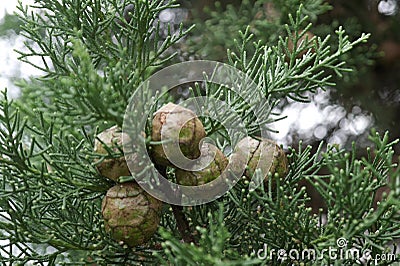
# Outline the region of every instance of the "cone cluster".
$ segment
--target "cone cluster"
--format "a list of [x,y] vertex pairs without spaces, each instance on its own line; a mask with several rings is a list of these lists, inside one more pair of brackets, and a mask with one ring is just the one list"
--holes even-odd
[[[152,146],[152,157],[154,162],[159,165],[172,167],[176,169],[175,172],[176,182],[181,185],[192,186],[203,185],[216,179],[224,170],[228,164],[228,158],[217,147],[209,143],[202,143],[202,140],[207,136],[203,125],[195,113],[188,109],[172,103],[168,103],[158,110],[155,114],[152,123],[152,140],[159,141],[166,140],[175,143],[179,146],[181,154],[176,154],[177,158],[182,155],[193,161],[188,163],[181,162],[178,166],[171,162],[174,158],[174,151],[172,151],[169,158],[164,146],[160,144]],[[206,161],[210,163],[200,170],[194,171],[186,170],[196,165],[201,165]]]
[[[247,137],[241,140],[236,146],[229,160],[222,151],[212,144],[201,142],[206,136],[204,126],[194,112],[188,109],[169,102],[154,113],[152,123],[150,155],[154,163],[160,166],[175,168],[175,179],[178,184],[188,186],[197,186],[206,184],[214,180],[222,174],[230,161],[233,173],[236,165],[246,165],[244,175],[251,179],[256,169],[261,169],[267,179],[267,172],[281,176],[286,175],[288,167],[287,160],[284,152],[277,144],[270,140]],[[157,229],[161,216],[162,202],[148,194],[135,182],[126,182],[115,185],[108,190],[102,202],[102,213],[106,229],[114,240],[132,247],[144,244],[153,236]],[[95,142],[95,153],[111,156],[96,162],[96,167],[101,175],[118,183],[119,177],[131,175],[124,156],[121,150],[123,132],[115,125],[99,134]],[[195,164],[190,167],[183,167],[174,163],[183,156]],[[178,147],[177,151],[167,152],[165,147]],[[196,164],[203,165],[204,161],[208,163],[204,167],[196,168]],[[166,142],[175,144],[171,146],[165,145]],[[272,160],[272,164],[263,163]]]
[[[95,141],[95,152],[107,156],[101,160],[96,161],[96,167],[101,175],[118,183],[116,185],[110,188],[103,199],[101,209],[106,231],[110,234],[111,237],[122,245],[133,247],[141,245],[147,242],[156,232],[161,218],[162,202],[146,192],[135,182],[131,182],[119,183],[119,177],[131,175],[125,158],[122,152],[122,137],[126,138],[119,127],[114,126],[99,134]],[[131,159],[135,158],[136,154],[131,154]]]

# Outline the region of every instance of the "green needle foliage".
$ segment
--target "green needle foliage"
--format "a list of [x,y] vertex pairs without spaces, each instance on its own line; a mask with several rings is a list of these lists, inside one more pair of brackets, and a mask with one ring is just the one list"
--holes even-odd
[[[159,230],[146,245],[132,248],[114,241],[105,229],[101,213],[101,202],[107,190],[116,184],[100,175],[96,167],[96,161],[121,155],[110,150],[108,155],[98,155],[93,150],[96,134],[113,125],[122,126],[124,113],[130,97],[140,84],[154,72],[175,62],[176,49],[196,39],[192,33],[193,27],[180,26],[177,32],[171,30],[171,26],[160,22],[158,16],[161,11],[178,7],[174,1],[112,0],[39,0],[31,7],[18,6],[27,51],[19,51],[21,60],[43,71],[42,76],[20,81],[22,96],[12,102],[4,91],[0,99],[0,263],[7,265],[153,265],[227,265],[316,264],[353,265],[356,261],[349,258],[332,259],[324,250],[337,245],[337,239],[345,238],[349,249],[369,250],[373,259],[377,254],[396,253],[393,249],[400,238],[400,169],[394,162],[393,146],[396,142],[388,143],[388,134],[371,133],[371,142],[375,145],[367,150],[367,156],[358,159],[356,147],[350,151],[321,143],[316,152],[310,147],[289,148],[289,172],[286,177],[269,176],[268,181],[254,191],[249,191],[249,181],[244,177],[227,193],[216,201],[199,206],[182,208],[195,243],[185,243],[173,208],[164,207]],[[262,39],[247,21],[235,31],[236,37],[229,35],[223,39],[233,44],[227,54],[228,62],[248,75],[256,82],[268,104],[256,107],[255,112],[263,117],[257,122],[240,97],[227,93],[227,88],[212,86],[205,88],[205,95],[225,101],[240,114],[251,134],[258,135],[257,124],[263,128],[282,118],[273,108],[279,101],[288,97],[296,101],[307,102],[309,94],[334,85],[334,76],[341,76],[350,70],[340,58],[356,46],[367,41],[369,34],[364,34],[352,41],[341,26],[335,31],[337,42],[334,49],[330,45],[330,36],[303,38],[312,21],[329,7],[321,1],[288,1],[287,5],[281,4],[279,16],[274,22],[282,30],[270,40]],[[325,203],[326,209],[314,210],[308,206],[312,201],[302,184],[306,183],[317,190]],[[301,259],[279,256],[279,249],[315,250],[318,260],[308,257]],[[221,125],[205,119],[207,133],[222,132]],[[221,149],[229,144],[228,135],[221,133],[216,140]],[[375,204],[381,188],[386,188],[388,192]],[[264,259],[257,256],[260,250],[273,255]],[[400,261],[399,255],[388,261],[377,261],[382,264]],[[42,58],[42,65],[33,64],[32,57]],[[160,105],[174,98],[168,96],[160,98]],[[133,5],[129,13],[123,11],[128,5]],[[206,26],[205,32],[212,31],[212,26]],[[145,100],[148,95],[137,95]],[[173,170],[166,173],[173,176]]]

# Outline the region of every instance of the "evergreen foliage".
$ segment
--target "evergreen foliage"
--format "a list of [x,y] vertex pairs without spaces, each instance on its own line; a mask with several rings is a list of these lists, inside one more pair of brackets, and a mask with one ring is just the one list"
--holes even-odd
[[[174,50],[204,36],[239,15],[243,20],[228,31],[223,40],[232,44],[227,54],[228,62],[251,77],[261,89],[269,105],[264,107],[263,127],[282,118],[271,109],[287,97],[295,101],[307,102],[309,93],[335,85],[333,78],[351,70],[341,58],[356,46],[367,41],[369,35],[365,33],[352,41],[341,26],[334,32],[337,43],[333,49],[329,35],[302,39],[315,17],[329,8],[323,1],[287,1],[279,7],[282,12],[274,22],[263,21],[264,25],[253,27],[247,19],[266,1],[244,2],[239,13],[229,6],[222,17],[217,13],[211,14],[214,20],[219,19],[221,24],[206,25],[205,35],[192,34],[193,27],[181,25],[177,32],[171,32],[169,25],[159,22],[158,15],[161,11],[178,7],[174,1],[66,0],[39,0],[31,7],[19,6],[19,16],[29,52],[20,52],[20,59],[30,65],[32,57],[42,57],[43,65],[33,65],[44,72],[42,76],[19,82],[23,95],[12,102],[3,92],[0,104],[0,262],[9,265],[22,265],[33,263],[40,265],[133,265],[137,264],[192,265],[215,265],[296,264],[300,261],[279,258],[276,252],[280,249],[315,249],[322,258],[317,264],[352,265],[355,261],[348,259],[334,260],[321,250],[336,246],[339,238],[348,239],[348,246],[371,250],[371,255],[393,253],[394,241],[400,240],[400,169],[394,162],[392,146],[398,142],[388,142],[388,134],[371,133],[374,146],[368,149],[366,158],[357,158],[355,146],[351,152],[322,142],[315,153],[310,147],[289,148],[289,173],[286,177],[270,176],[267,183],[253,191],[249,191],[249,182],[245,178],[220,199],[204,205],[183,208],[182,212],[188,221],[194,243],[186,243],[178,227],[174,208],[165,205],[159,231],[146,246],[131,248],[113,241],[105,230],[101,213],[101,201],[107,190],[115,184],[101,176],[95,168],[96,160],[121,155],[116,152],[101,156],[93,151],[95,136],[101,131],[114,125],[122,126],[125,109],[132,94],[141,83],[153,73],[177,60]],[[230,103],[242,116],[252,134],[257,135],[252,118],[239,98],[225,98],[222,86],[207,90],[207,94]],[[301,182],[314,186],[322,197],[327,209],[315,212],[308,206],[311,200]],[[257,251],[266,245],[273,256],[264,260],[257,258]],[[203,120],[208,133],[219,131],[219,125]],[[390,189],[375,207],[377,191],[385,187]],[[276,32],[266,40],[258,34],[265,29]],[[127,14],[124,10],[128,4],[133,4],[133,10]],[[315,263],[310,258],[301,261],[311,265]]]

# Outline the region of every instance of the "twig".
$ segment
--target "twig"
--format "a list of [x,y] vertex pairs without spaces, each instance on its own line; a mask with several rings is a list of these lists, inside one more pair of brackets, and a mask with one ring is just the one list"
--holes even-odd
[[[184,213],[183,212],[183,206],[176,205],[170,204],[172,208],[174,216],[176,220],[178,230],[181,235],[182,238],[185,243],[191,243],[191,242],[195,243],[195,241],[194,237],[190,231],[189,223]],[[164,176],[166,179],[166,167],[160,166],[156,166],[156,167],[160,174]]]
[[182,237],[184,242],[188,243],[195,242],[194,236],[192,235],[190,231],[189,224],[183,212],[183,208],[182,206],[174,205],[171,204],[172,210],[177,223],[177,227]]

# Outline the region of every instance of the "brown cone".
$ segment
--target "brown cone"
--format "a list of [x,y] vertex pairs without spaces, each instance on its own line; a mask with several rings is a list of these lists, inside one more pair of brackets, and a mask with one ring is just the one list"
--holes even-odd
[[[95,141],[95,146],[94,151],[100,154],[108,155],[108,150],[104,147],[105,145],[113,152],[117,153],[121,153],[120,148],[122,151],[122,133],[120,127],[114,126],[100,133]],[[100,162],[96,166],[101,175],[106,177],[117,182],[120,176],[126,176],[130,175],[130,172],[124,157],[122,154],[120,157],[116,158],[105,159]],[[97,140],[100,139],[101,141]]]
[[[284,152],[281,147],[271,140],[266,139],[258,140],[250,137],[246,137],[239,142],[236,147],[231,157],[232,165],[243,165],[246,161],[247,167],[244,175],[251,180],[257,168],[261,169],[265,181],[267,180],[269,171],[273,175],[277,174],[281,177],[287,176],[288,168],[288,164],[286,156]],[[246,156],[247,153],[249,157]]]
[[177,169],[175,173],[176,179],[178,184],[189,186],[196,186],[205,184],[212,181],[221,175],[224,170],[228,164],[228,161],[226,157],[216,146],[207,143],[202,146],[202,156],[206,156],[211,155],[215,153],[214,159],[208,166],[201,170],[197,171],[186,171],[181,169]]
[[[168,140],[179,143],[180,149],[183,155],[190,159],[198,158],[200,154],[199,143],[206,135],[205,130],[201,122],[197,117],[195,113],[188,109],[171,103],[168,103],[158,110],[155,114],[152,123],[152,134],[151,136],[153,141],[161,141],[161,136],[162,132],[165,137],[164,141]],[[152,145],[152,158],[157,164],[165,166],[173,166],[171,162],[169,161],[161,144]],[[179,136],[178,140],[173,136]],[[179,134],[175,133],[179,132]]]
[[108,190],[107,193],[102,202],[102,213],[104,220],[106,230],[110,233],[112,238],[117,241],[132,247],[144,244],[153,236],[157,229],[161,216],[162,202],[147,193],[135,182],[130,182],[128,183],[118,184]]

